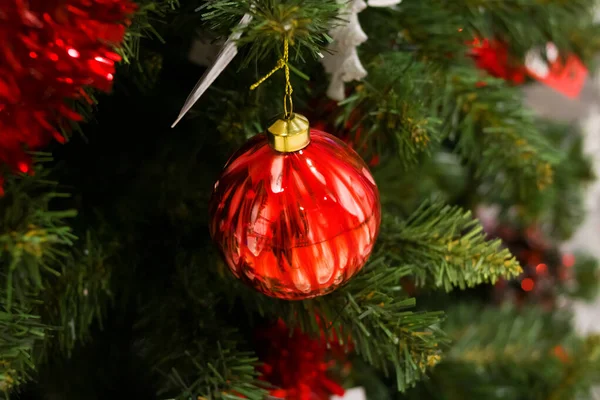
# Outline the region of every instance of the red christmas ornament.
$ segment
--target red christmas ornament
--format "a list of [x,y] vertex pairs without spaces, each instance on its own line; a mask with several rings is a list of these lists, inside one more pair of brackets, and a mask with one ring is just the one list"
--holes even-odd
[[296,115],[293,120],[278,120],[266,133],[253,138],[231,157],[215,186],[210,206],[211,212],[210,231],[231,271],[235,276],[266,295],[289,300],[304,299],[327,294],[346,282],[361,269],[371,253],[379,230],[380,218],[379,193],[371,174],[362,159],[344,143],[333,136],[317,130],[311,130],[309,140],[308,123],[304,117]]
[[110,90],[115,70],[115,63],[122,58],[112,50],[122,41],[130,17],[136,8],[135,2],[123,0],[0,0],[0,164],[6,164],[14,171],[26,172],[31,170],[31,161],[24,151],[38,148],[46,144],[53,138],[62,143],[65,139],[60,132],[60,128],[67,128],[68,120],[79,121],[82,117],[65,103],[65,99],[83,99],[92,102],[83,89],[87,87],[106,91]]
[[344,396],[344,388],[327,374],[337,364],[342,364],[338,360],[344,353],[337,343],[328,342],[323,335],[319,338],[312,338],[296,329],[292,332],[280,319],[276,324],[260,332],[257,336],[265,351],[260,359],[263,364],[260,368],[262,374],[261,378],[278,388],[270,390],[270,396],[280,399],[291,400],[329,400],[332,395]]
[[[474,59],[478,67],[486,71],[492,75],[517,84],[524,83],[526,75],[526,70],[525,66],[510,59],[507,44],[498,40],[476,39],[469,43],[471,47],[471,55]],[[485,86],[483,83],[478,83],[478,87]]]

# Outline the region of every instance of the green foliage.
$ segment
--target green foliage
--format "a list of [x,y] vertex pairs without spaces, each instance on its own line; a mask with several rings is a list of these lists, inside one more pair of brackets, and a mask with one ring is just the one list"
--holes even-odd
[[397,52],[380,55],[372,65],[367,82],[359,87],[351,97],[344,101],[344,112],[339,124],[350,124],[356,135],[357,149],[367,148],[365,154],[378,154],[385,159],[395,152],[405,167],[422,161],[421,153],[425,150],[429,152],[440,151],[438,144],[444,141],[468,163],[476,179],[475,186],[482,186],[478,193],[484,198],[501,197],[519,201],[550,185],[553,180],[553,166],[562,160],[560,154],[540,132],[532,115],[524,109],[518,89],[508,86],[503,80],[487,77],[472,66],[439,67],[436,63],[416,62],[409,54]]
[[458,67],[450,70],[447,76],[445,87],[439,100],[439,115],[448,136],[455,140],[458,151],[470,164],[476,172],[476,176],[485,181],[486,186],[482,188],[496,195],[500,193],[511,199],[521,199],[532,193],[545,188],[553,182],[553,167],[560,159],[560,154],[543,136],[537,127],[531,113],[523,107],[520,93],[517,88],[510,87],[502,80],[485,77],[472,68]]
[[[410,1],[403,2],[394,10],[385,10],[387,25],[396,22],[397,28],[395,37],[401,49],[414,52],[421,58],[444,64],[453,63],[463,58],[467,49],[465,43],[472,40],[472,32],[466,27],[470,26],[465,23],[466,9],[458,10],[450,10],[451,6],[448,2],[434,1]],[[370,29],[379,30],[378,26]]]
[[[213,106],[208,109],[206,113],[210,118],[214,119],[218,130],[223,140],[241,145],[244,141],[257,134],[263,132],[262,123],[262,116],[265,111],[262,106],[266,100],[261,99],[261,94],[265,94],[261,89],[254,92],[255,96],[247,94],[241,96],[238,90],[218,90],[221,96],[219,100]],[[272,105],[274,110],[281,108],[280,97]],[[226,100],[225,109],[223,109],[223,100]]]
[[574,286],[567,288],[567,293],[572,297],[581,299],[585,301],[593,301],[599,292],[600,284],[600,270],[598,260],[591,256],[583,254],[578,254],[575,256],[576,264],[572,267],[574,271]]
[[404,164],[402,160],[391,158],[373,171],[380,191],[380,198],[383,209],[399,218],[405,218],[412,214],[426,200],[433,199],[437,202],[441,202],[449,204],[456,204],[466,192],[470,190],[467,169],[457,155],[448,150],[444,151],[440,149],[430,157],[424,157],[418,165],[414,166],[406,173],[401,173]]
[[209,29],[213,31],[226,32],[236,27],[243,15],[248,14],[252,16],[252,21],[243,29],[243,35],[238,41],[239,46],[250,43],[250,48],[246,55],[244,65],[259,61],[274,54],[281,54],[283,47],[283,38],[289,38],[291,46],[290,55],[290,60],[304,59],[306,53],[316,59],[331,40],[327,33],[336,17],[341,6],[334,0],[266,0],[262,1],[250,0],[245,0],[233,2],[228,0],[218,0],[207,3],[203,16],[209,23]]
[[426,1],[404,1],[392,9],[368,9],[361,14],[361,23],[369,37],[376,37],[376,41],[370,43],[363,51],[372,56],[389,51],[389,43],[393,40],[398,50],[414,53],[420,58],[445,65],[462,64],[464,56],[468,53],[467,43],[477,38],[499,39],[509,44],[510,51],[516,59],[522,59],[528,50],[544,48],[547,42],[554,42],[563,54],[577,53],[586,61],[591,60],[600,47],[598,36],[598,28],[593,21],[593,13],[589,11],[593,4],[593,0],[575,0],[567,3],[561,0],[544,1],[518,0],[501,2],[493,0],[462,0],[454,1],[428,0]]
[[[265,398],[267,391],[262,388],[255,369],[258,364],[258,360],[252,352],[242,351],[235,346],[235,342],[226,338],[231,334],[222,331],[222,339],[216,342],[192,342],[188,344],[188,349],[181,354],[173,353],[168,357],[176,366],[167,371],[163,372],[164,378],[163,386],[159,394],[176,393],[175,399],[182,400],[193,398],[220,399],[243,399],[260,400]],[[179,372],[178,368],[186,372],[184,376]]]
[[442,288],[449,291],[457,287],[462,289],[484,283],[495,283],[498,278],[508,279],[518,276],[522,271],[518,262],[507,249],[502,249],[500,240],[486,241],[485,234],[477,220],[473,219],[470,212],[446,205],[425,203],[404,221],[392,218],[384,220],[380,241],[384,254],[395,262],[412,266],[412,275],[418,286]]
[[37,342],[45,338],[51,328],[41,322],[39,316],[33,315],[17,307],[13,307],[11,311],[0,311],[0,389],[6,398],[11,390],[26,381],[30,379],[30,374],[35,368],[33,353]]
[[44,277],[59,275],[56,267],[64,256],[66,247],[72,245],[75,236],[71,233],[71,229],[66,223],[66,219],[76,215],[74,210],[60,211],[52,210],[50,204],[53,199],[66,197],[69,195],[57,191],[56,183],[46,180],[48,172],[39,164],[34,176],[24,175],[19,177],[9,176],[5,185],[5,195],[0,198],[0,212],[2,216],[0,235],[0,265],[5,266],[1,272],[2,284],[5,289],[5,306],[10,309],[15,297],[20,302],[25,301],[26,297],[44,288]]
[[575,0],[567,3],[561,0],[542,1],[518,0],[501,2],[493,0],[461,0],[449,2],[438,0],[404,1],[394,10],[377,11],[382,21],[377,25],[367,25],[367,33],[381,37],[382,31],[393,25],[400,34],[395,37],[400,47],[415,51],[421,56],[444,63],[449,63],[452,57],[462,57],[466,52],[465,43],[477,38],[499,39],[509,44],[511,53],[520,59],[531,49],[542,48],[549,42],[554,42],[564,54],[575,52],[588,61],[600,45],[597,36],[598,28],[593,23],[593,14],[589,10],[594,4],[593,0]]
[[42,296],[43,302],[39,307],[44,321],[58,328],[52,340],[46,343],[50,348],[56,347],[66,354],[70,354],[76,344],[80,344],[88,340],[92,323],[97,322],[102,326],[102,321],[112,295],[111,282],[111,277],[114,266],[114,253],[118,247],[114,243],[99,235],[93,235],[89,230],[84,240],[68,255],[62,263],[60,275],[48,280],[47,287]]
[[[591,177],[578,140],[570,141],[566,130],[545,126],[524,111],[519,90],[476,69],[467,55],[473,37],[505,39],[515,57],[553,40],[565,55],[573,51],[587,59],[600,47],[598,28],[592,24],[591,0],[508,0],[404,0],[395,8],[367,8],[359,18],[370,38],[358,51],[370,74],[326,121],[348,132],[356,150],[382,159],[376,173],[385,212],[379,242],[364,270],[345,286],[327,296],[299,302],[280,301],[257,294],[230,277],[209,248],[205,226],[211,182],[230,148],[264,128],[267,115],[279,110],[284,80],[267,82],[251,94],[246,88],[272,67],[286,37],[290,40],[296,108],[309,113],[320,107],[327,78],[316,60],[330,42],[327,32],[340,21],[336,0],[217,0],[198,3],[172,0],[141,0],[120,52],[128,66],[120,68],[116,97],[104,99],[99,115],[100,127],[85,126],[90,145],[72,143],[57,151],[68,166],[62,177],[78,192],[74,203],[83,215],[75,222],[82,240],[73,246],[74,236],[64,220],[74,212],[53,212],[57,189],[39,169],[34,177],[9,178],[0,205],[0,279],[6,288],[4,314],[0,313],[0,389],[10,390],[26,380],[34,365],[58,358],[68,365],[80,350],[77,345],[89,341],[91,325],[125,328],[110,332],[125,343],[117,352],[130,368],[150,376],[158,398],[194,399],[265,398],[265,389],[258,379],[258,362],[249,335],[265,320],[284,319],[288,325],[347,344],[350,336],[367,378],[390,374],[377,389],[379,394],[407,398],[531,399],[534,392],[546,399],[569,399],[597,381],[599,340],[573,338],[569,319],[535,310],[496,309],[465,305],[434,312],[465,293],[438,294],[443,300],[429,307],[427,295],[517,276],[521,267],[498,241],[486,241],[482,229],[467,210],[484,200],[551,227],[556,238],[568,236],[581,213],[580,183]],[[196,28],[211,38],[228,36],[246,12],[254,17],[239,38],[240,55],[206,94],[195,122],[181,124],[172,136],[165,133],[167,121],[202,71],[184,61]],[[574,273],[585,282],[596,278],[596,264],[580,257]],[[588,296],[593,292],[587,284],[572,291],[573,296]],[[102,215],[110,228],[105,231],[93,216]],[[414,298],[412,283],[418,284],[419,302]],[[89,116],[87,105],[75,108]],[[407,394],[392,393],[391,386]]]
[[[87,337],[91,323],[101,316],[109,291],[107,286],[110,273],[102,263],[101,245],[88,235],[82,249],[74,248],[76,238],[66,220],[77,215],[74,210],[56,211],[54,204],[60,199],[68,199],[69,195],[59,192],[56,183],[48,180],[49,172],[39,163],[33,175],[9,176],[5,185],[5,195],[0,198],[0,207],[4,219],[0,236],[0,264],[4,267],[2,271],[2,306],[7,310],[2,318],[6,323],[7,332],[2,335],[5,339],[6,355],[0,354],[5,369],[3,389],[23,382],[32,366],[50,354],[47,350],[56,346],[68,354],[78,340]],[[44,350],[33,355],[34,341],[38,341],[37,347]],[[46,335],[49,325],[54,330],[52,335]]]
[[[245,338],[228,324],[226,317],[239,302],[248,312],[250,325],[255,326],[255,313],[274,321],[280,317],[291,327],[298,327],[317,336],[324,333],[345,347],[348,336],[352,338],[354,349],[370,364],[388,373],[393,373],[401,389],[409,387],[440,359],[440,346],[447,342],[437,327],[443,313],[413,311],[415,300],[406,295],[399,282],[411,273],[410,267],[384,265],[380,254],[364,267],[364,271],[348,285],[327,296],[305,301],[289,302],[266,297],[232,279],[228,273],[223,277],[213,276],[214,272],[204,268],[205,249],[192,251],[191,259],[181,258],[187,251],[180,249],[175,286],[147,306],[138,327],[142,332],[151,325],[153,334],[144,338],[139,345],[143,353],[161,375],[161,394],[184,398],[191,395],[209,398],[226,398],[233,393],[242,393],[251,398],[260,398],[263,388],[255,381],[257,360],[245,349]],[[249,326],[239,318],[234,321],[243,327]],[[160,327],[156,327],[156,321],[161,321]]]
[[511,49],[517,54],[522,55],[533,48],[544,46],[549,42],[553,42],[566,53],[574,51],[579,52],[584,48],[598,47],[598,43],[582,42],[577,41],[570,33],[576,31],[589,28],[593,25],[591,9],[594,5],[594,0],[574,0],[567,2],[560,0],[539,1],[525,0],[516,0],[508,2],[499,2],[492,0],[462,0],[448,3],[449,10],[465,15],[466,26],[473,31],[476,36],[489,38],[496,37],[510,43]]
[[583,200],[586,186],[593,178],[593,174],[590,163],[583,151],[583,141],[578,131],[564,125],[537,120],[536,125],[540,127],[549,143],[555,150],[559,157],[553,168],[552,182],[542,190],[527,190],[528,195],[516,199],[514,192],[500,193],[487,190],[479,190],[480,194],[488,204],[496,204],[500,206],[501,219],[520,226],[538,225],[542,228],[547,237],[560,241],[568,239],[583,220],[585,213]]
[[417,389],[409,392],[403,399],[483,399],[565,399],[588,398],[590,385],[600,381],[599,365],[600,359],[600,341],[596,338],[582,339],[575,336],[567,314],[556,311],[549,313],[537,308],[519,309],[508,307],[497,309],[474,304],[459,304],[447,310],[448,318],[443,327],[453,341],[453,345],[444,356],[443,361],[431,374],[431,381],[421,383]]
[[508,306],[498,309],[492,307],[484,308],[479,305],[459,304],[448,311],[449,318],[444,325],[444,329],[453,340],[454,344],[447,354],[445,359],[449,362],[462,362],[473,363],[491,368],[503,368],[502,363],[534,363],[551,357],[553,348],[558,344],[567,341],[572,333],[569,314],[556,311],[551,313],[544,312],[532,305],[526,309],[519,309]]
[[[340,332],[349,332],[357,351],[366,361],[388,373],[386,362],[394,366],[397,387],[402,390],[413,385],[416,380],[420,379],[428,368],[440,361],[439,348],[445,341],[444,335],[436,326],[442,316],[442,313],[408,311],[409,307],[414,307],[415,299],[399,297],[400,288],[399,281],[410,274],[410,268],[391,267],[376,259],[366,267],[365,273],[357,277],[348,288],[343,289],[340,294],[346,297],[346,306],[340,311]],[[325,309],[325,305],[321,304],[317,309]]]
[[227,313],[221,305],[222,301],[215,290],[215,285],[207,279],[207,272],[197,262],[184,248],[179,248],[176,257],[174,273],[171,278],[171,284],[142,307],[139,319],[136,324],[136,330],[140,332],[150,332],[139,337],[136,347],[144,358],[153,366],[157,382],[157,395],[161,398],[169,398],[184,400],[191,398],[220,399],[233,399],[246,398],[258,400],[265,398],[264,384],[259,381],[256,368],[259,364],[256,356],[253,351],[247,349],[247,338],[240,334],[238,329],[229,325],[225,317]]
[[[240,297],[249,312],[256,309],[260,314],[274,318],[280,317],[290,326],[298,326],[304,331],[319,335],[324,331],[331,339],[339,341],[341,345],[346,345],[346,337],[351,337],[356,350],[366,362],[380,369],[387,375],[392,367],[398,387],[402,390],[413,385],[425,373],[426,369],[439,362],[440,345],[446,342],[444,335],[437,327],[442,318],[442,312],[424,312],[410,311],[415,305],[415,300],[407,295],[400,284],[401,279],[410,276],[411,268],[407,266],[395,266],[384,263],[382,254],[376,254],[368,264],[363,268],[363,272],[344,287],[327,296],[304,301],[292,302],[268,298],[238,284],[231,285],[229,295],[233,298]],[[318,321],[316,316],[326,322],[325,329]]]
[[413,385],[428,368],[440,361],[439,346],[445,342],[444,336],[437,326],[443,314],[411,311],[416,301],[408,296],[400,283],[404,279],[413,278],[421,285],[443,287],[449,290],[453,287],[465,287],[484,282],[493,282],[498,278],[515,276],[522,270],[508,251],[499,249],[500,241],[486,242],[477,221],[472,219],[469,212],[437,204],[423,206],[403,223],[385,218],[377,249],[363,271],[346,286],[325,297],[299,302],[276,301],[254,293],[238,285],[232,286],[230,296],[235,297],[243,293],[242,302],[250,310],[258,309],[261,314],[282,317],[291,326],[299,325],[303,330],[319,334],[322,328],[315,318],[315,314],[332,324],[326,328],[333,338],[343,341],[348,334],[352,339],[357,351],[368,362],[388,374],[388,364],[394,367],[397,387],[402,390]]
[[349,128],[354,134],[355,147],[365,154],[376,154],[382,157],[393,155],[399,158],[406,167],[416,164],[421,159],[421,155],[441,141],[440,122],[431,112],[433,76],[435,72],[435,66],[416,62],[409,53],[396,53],[388,57],[380,56],[370,67],[370,76],[366,83],[358,87],[355,93],[341,103],[344,107],[338,123]]
[[590,396],[590,388],[597,386],[600,382],[600,336],[596,335],[592,335],[584,339],[575,340],[564,354],[555,346],[554,353],[566,366],[565,370],[561,375],[561,379],[557,381],[549,398],[551,400],[556,400],[568,398],[586,398]]
[[553,182],[546,190],[532,194],[523,200],[522,212],[525,223],[529,222],[526,217],[532,217],[543,227],[546,233],[560,240],[566,240],[573,234],[577,226],[582,222],[585,212],[583,202],[584,191],[587,183],[592,182],[593,174],[590,162],[583,152],[583,139],[578,131],[562,125],[538,122],[555,149],[562,151],[560,161],[556,164]]
[[176,10],[179,6],[179,0],[142,0],[137,2],[139,7],[134,16],[131,24],[126,31],[124,41],[117,50],[122,57],[124,62],[128,64],[140,59],[140,46],[142,38],[155,38],[161,41],[163,40],[156,27],[158,25],[163,23],[167,14]]

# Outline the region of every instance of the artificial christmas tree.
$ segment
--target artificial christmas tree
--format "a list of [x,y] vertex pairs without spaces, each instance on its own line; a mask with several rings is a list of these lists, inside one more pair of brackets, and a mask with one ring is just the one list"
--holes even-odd
[[[110,58],[111,81],[82,80],[85,91],[57,92],[57,80],[64,71],[97,71],[88,63],[79,64],[84,53],[66,63],[30,59],[6,92],[0,76],[0,127],[3,193],[0,199],[0,333],[0,387],[5,397],[28,399],[134,398],[181,399],[289,398],[324,399],[361,385],[370,399],[582,399],[599,380],[600,340],[576,335],[563,299],[593,292],[596,264],[581,254],[575,259],[586,262],[563,282],[558,273],[549,303],[545,291],[524,293],[536,279],[537,263],[519,253],[541,248],[525,234],[510,238],[473,218],[475,210],[493,207],[497,227],[534,227],[545,236],[544,254],[558,254],[554,247],[569,236],[581,218],[581,190],[592,177],[576,131],[535,118],[522,105],[520,87],[488,74],[473,57],[473,41],[486,37],[504,44],[502,58],[523,66],[529,53],[554,44],[565,68],[574,57],[588,64],[600,47],[600,33],[592,17],[593,0],[528,2],[408,0],[368,2],[359,14],[350,14],[353,32],[364,31],[359,48],[355,37],[341,44],[349,5],[335,0],[142,0],[135,2],[104,0],[55,2],[0,0],[0,56],[0,70],[17,71],[10,54],[27,54],[35,44],[43,55],[75,36]],[[305,159],[290,152],[299,164],[281,162],[281,179],[257,180],[270,188],[268,201],[250,202],[260,191],[237,183],[271,173],[279,155],[263,138],[293,84],[294,108],[283,114],[284,122],[299,112],[341,139],[369,162],[370,172],[343,143],[317,132],[309,147],[326,141],[342,157],[330,158],[322,152]],[[244,279],[256,280],[255,271],[290,277],[295,291],[324,295],[299,301],[297,296],[268,297],[244,285],[231,274],[232,243],[245,249]],[[174,129],[170,129],[193,85],[206,70],[187,60],[196,36],[214,43],[229,38],[217,69],[211,69],[200,87],[204,94]],[[229,156],[246,141],[271,156],[236,171],[235,185],[225,185],[227,170],[210,203],[215,184]],[[13,132],[14,110],[19,111],[21,125],[43,127],[45,137],[68,126],[67,144],[20,141],[23,131]],[[332,193],[331,210],[320,205],[296,218],[289,215],[288,189],[304,192],[297,210],[322,191]],[[279,241],[266,247],[275,260],[259,260],[253,252],[264,238],[249,223],[267,210],[272,213],[260,225]],[[329,51],[351,50],[350,70],[324,68],[320,60]],[[308,271],[317,278],[330,269],[336,272],[307,292],[298,277]],[[251,206],[247,220],[228,199],[223,187]],[[262,81],[273,65],[290,72],[287,86],[281,73]],[[336,233],[305,242],[294,240],[307,232]],[[103,24],[118,24],[118,37],[104,35]],[[296,166],[315,181],[282,179],[296,174]],[[34,113],[43,108],[53,116],[42,125]],[[65,120],[64,106],[88,121]],[[340,103],[326,98],[332,80]],[[321,249],[299,261],[294,253],[309,252],[314,245]],[[59,58],[76,55],[65,47]],[[357,59],[367,73],[356,74]],[[26,154],[27,171],[17,163]],[[52,31],[52,42],[39,40]]]

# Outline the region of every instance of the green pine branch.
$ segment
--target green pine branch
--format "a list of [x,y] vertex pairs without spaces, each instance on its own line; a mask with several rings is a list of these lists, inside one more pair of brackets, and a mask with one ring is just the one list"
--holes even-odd
[[401,285],[402,279],[415,279],[420,285],[444,287],[449,290],[453,287],[465,287],[484,282],[494,282],[497,278],[514,276],[521,272],[520,266],[507,250],[501,250],[499,241],[486,242],[480,226],[468,213],[456,208],[439,205],[424,205],[404,222],[385,221],[383,226],[377,249],[361,273],[355,277],[344,287],[326,296],[300,302],[278,301],[256,293],[240,285],[225,281],[227,297],[240,297],[249,310],[257,310],[260,314],[274,318],[281,317],[291,326],[299,326],[305,331],[320,334],[323,327],[317,321],[317,317],[332,323],[327,328],[333,338],[343,341],[350,336],[357,352],[369,363],[387,373],[394,371],[398,388],[403,391],[420,379],[425,371],[440,360],[439,350],[446,342],[445,335],[436,327],[443,316],[439,312],[414,312],[415,300],[407,295]]
[[[365,272],[357,277],[346,287],[341,290],[339,296],[346,296],[347,305],[341,310],[339,328],[341,332],[349,332],[357,352],[368,362],[388,374],[388,365],[393,366],[398,390],[404,390],[423,377],[427,370],[440,362],[440,348],[447,343],[444,334],[437,326],[442,317],[441,312],[419,312],[409,310],[417,304],[415,300],[406,296],[400,296],[399,280],[411,273],[411,267],[388,267],[381,258],[373,260]],[[322,310],[326,308],[325,304],[320,304],[317,308]],[[320,303],[330,302],[325,297]]]
[[59,275],[57,268],[66,254],[65,250],[76,239],[65,220],[76,215],[75,210],[53,210],[51,204],[54,199],[68,197],[68,194],[58,192],[56,183],[47,180],[48,171],[38,164],[34,176],[26,175],[20,176],[8,175],[5,187],[5,195],[0,198],[0,213],[2,220],[0,234],[0,264],[5,266],[1,273],[1,283],[5,289],[6,306],[9,310],[14,300],[27,302],[28,297],[44,288],[44,278]]
[[205,254],[198,259],[200,265],[189,257],[184,249],[180,247],[176,257],[174,273],[170,280],[171,284],[165,287],[164,282],[158,282],[161,291],[151,291],[154,295],[141,307],[135,330],[141,333],[135,346],[139,353],[153,368],[157,385],[157,393],[160,398],[183,400],[200,398],[209,399],[238,399],[245,398],[257,400],[265,398],[267,392],[258,378],[258,358],[246,344],[248,339],[226,321],[227,312],[221,305],[222,300],[216,291],[214,283],[209,280],[205,269],[198,266],[205,263]]
[[[1,278],[3,307],[6,311],[0,322],[6,321],[5,343],[6,355],[0,354],[1,366],[0,387],[8,392],[25,381],[30,371],[45,357],[53,357],[58,353],[46,351],[55,346],[66,353],[71,351],[76,342],[88,338],[91,322],[101,320],[110,292],[108,285],[111,270],[102,262],[106,257],[101,250],[101,245],[88,235],[83,243],[78,243],[82,248],[74,246],[76,239],[66,221],[77,214],[74,210],[54,211],[56,199],[70,197],[58,191],[57,183],[48,180],[49,173],[41,163],[36,166],[34,175],[7,176],[4,196],[0,198],[0,211],[4,217],[0,234],[0,262],[3,266]],[[41,351],[33,356],[34,340]],[[53,334],[46,336],[47,326],[52,326]]]
[[418,58],[446,65],[459,64],[469,51],[468,43],[475,39],[499,39],[509,44],[511,54],[518,60],[523,60],[526,53],[533,49],[543,49],[548,42],[556,44],[563,56],[573,53],[577,54],[585,61],[590,61],[597,52],[600,46],[598,33],[599,27],[593,20],[593,13],[589,11],[594,4],[593,0],[577,0],[566,3],[561,0],[544,1],[524,0],[499,1],[491,0],[460,0],[451,2],[436,0],[425,1],[404,1],[392,9],[369,8],[361,13],[361,24],[368,36],[378,38],[377,42],[360,49],[371,57],[390,51],[389,43],[394,43],[395,49],[416,54]]
[[510,44],[511,51],[519,55],[523,55],[528,51],[532,49],[545,46],[547,42],[553,42],[560,49],[567,53],[575,52],[580,53],[583,48],[597,47],[599,42],[591,38],[592,42],[578,42],[571,32],[575,32],[593,25],[593,15],[590,11],[596,3],[592,0],[575,0],[567,2],[560,0],[553,0],[541,2],[532,0],[513,0],[506,2],[499,2],[492,0],[460,0],[446,4],[451,11],[463,14],[468,27],[479,37],[492,38],[499,38]]
[[[427,369],[440,362],[440,348],[446,344],[445,336],[437,327],[443,316],[442,312],[426,312],[414,311],[415,299],[408,296],[400,285],[400,279],[410,276],[412,269],[408,266],[389,266],[383,262],[383,258],[380,254],[372,257],[371,261],[363,268],[363,272],[352,280],[349,284],[329,295],[309,300],[292,302],[273,299],[257,293],[226,277],[227,281],[223,282],[229,290],[228,297],[242,299],[242,303],[250,310],[257,310],[260,314],[273,319],[282,318],[290,326],[298,326],[304,331],[318,336],[324,332],[344,346],[351,342],[355,351],[370,364],[381,370],[387,375],[394,373],[399,390],[404,390],[423,377]],[[324,326],[319,320],[326,321]]]
[[[89,339],[91,324],[96,322],[102,327],[102,321],[113,295],[111,278],[115,266],[114,259],[117,246],[104,236],[93,234],[88,231],[84,241],[67,256],[62,263],[59,275],[47,281],[45,290],[41,295],[43,301],[38,307],[45,323],[58,327],[52,340],[45,343],[50,348],[56,348],[69,355],[76,344],[82,344]],[[51,357],[51,352],[46,354]]]
[[590,391],[600,383],[600,335],[593,335],[581,340],[577,340],[562,354],[555,350],[555,354],[562,357],[561,361],[565,364],[565,368],[560,379],[555,381],[550,395],[548,400],[557,400],[569,398],[589,398],[591,394]]
[[540,132],[531,113],[523,107],[520,90],[510,87],[502,80],[486,77],[473,67],[455,67],[448,72],[445,85],[439,100],[439,115],[448,136],[455,140],[459,152],[470,164],[478,176],[488,184],[483,189],[493,194],[502,193],[516,200],[521,199],[550,185],[553,180],[553,166],[560,161],[561,155]]
[[553,349],[557,344],[566,343],[572,334],[569,314],[564,312],[547,313],[533,306],[521,309],[508,306],[499,309],[477,305],[458,304],[447,311],[449,317],[445,324],[444,328],[453,341],[453,346],[446,354],[446,361],[451,362],[472,363],[485,366],[489,368],[501,368],[503,363],[533,363],[549,358]]
[[461,399],[486,400],[500,397],[505,398],[565,399],[588,398],[591,387],[600,381],[600,342],[597,337],[581,338],[574,334],[568,312],[555,310],[548,312],[534,306],[520,309],[510,306],[496,308],[474,303],[460,303],[447,308],[448,317],[442,326],[454,343],[444,355],[443,360],[430,374],[430,380],[420,383],[418,387],[406,393],[401,399],[430,400],[457,400]]
[[422,155],[434,148],[442,139],[440,121],[431,111],[433,78],[437,69],[435,65],[416,62],[410,54],[397,52],[391,57],[379,56],[369,67],[369,75],[365,83],[358,86],[353,94],[341,103],[343,111],[337,123],[350,129],[354,137],[353,146],[363,154],[376,155],[385,159],[389,156],[394,156],[400,159],[405,167],[413,166],[422,159]]
[[[305,59],[307,54],[316,60],[331,41],[328,32],[336,21],[341,5],[333,0],[292,0],[288,1],[280,0],[245,0],[233,2],[226,0],[218,0],[207,3],[203,11],[203,18],[208,22],[208,31],[219,32],[224,36],[228,35],[231,30],[242,30],[243,36],[237,41],[240,47],[246,44],[251,45],[245,56],[245,65],[259,61],[274,54],[282,54],[284,38],[288,38],[290,42],[290,60]],[[238,24],[244,14],[252,15],[252,20],[245,28],[238,28]]]
[[532,115],[523,108],[520,91],[501,80],[489,77],[472,66],[441,67],[438,63],[416,62],[409,53],[394,52],[378,56],[369,68],[370,74],[364,84],[357,87],[355,93],[344,102],[344,111],[340,123],[351,126],[355,133],[357,150],[366,149],[384,158],[395,154],[407,166],[421,160],[424,151],[437,150],[437,144],[449,139],[444,145],[450,145],[468,162],[480,181],[485,181],[482,196],[503,194],[510,198],[520,200],[550,185],[553,178],[553,166],[561,160],[560,152],[541,134]]
[[[451,10],[447,3],[434,0],[427,1],[404,1],[392,10],[375,11],[385,16],[385,23],[375,26],[368,26],[368,35],[378,34],[382,27],[391,25],[396,27],[394,38],[400,50],[415,53],[421,59],[425,59],[443,64],[454,63],[456,59],[464,57],[467,49],[466,42],[472,40],[472,33],[468,30],[469,25],[465,23],[464,9],[458,12]],[[385,51],[390,51],[388,47]]]
[[426,202],[403,222],[393,218],[384,218],[380,240],[384,253],[390,259],[401,264],[413,266],[412,273],[418,286],[445,288],[447,292],[458,286],[462,289],[484,283],[495,283],[498,278],[514,278],[522,272],[520,265],[507,249],[502,249],[500,240],[488,241],[479,222],[468,211],[438,203],[431,204]]
[[137,2],[139,6],[132,20],[131,25],[127,27],[125,34],[124,40],[120,48],[117,49],[118,53],[123,57],[123,61],[128,64],[139,59],[140,51],[140,43],[143,38],[154,38],[163,41],[163,40],[156,26],[164,24],[166,15],[179,7],[179,0],[142,0]]
[[265,398],[267,392],[258,380],[258,373],[255,368],[260,364],[254,353],[240,350],[236,346],[236,341],[226,339],[232,332],[222,332],[220,339],[215,342],[209,343],[205,341],[188,343],[187,348],[182,354],[172,353],[168,356],[173,366],[169,369],[159,371],[163,377],[159,395],[167,395],[178,400],[186,400],[191,398],[220,399],[242,399],[261,400]]
[[[509,44],[511,53],[518,59],[523,59],[525,54],[532,49],[543,49],[548,42],[552,42],[566,55],[574,52],[587,61],[597,52],[600,42],[597,38],[598,27],[593,20],[593,13],[589,11],[593,6],[593,0],[576,0],[566,3],[561,0],[544,1],[524,0],[499,1],[491,0],[463,0],[448,2],[438,0],[418,1],[404,1],[393,10],[377,10],[370,13],[378,14],[382,21],[376,25],[366,25],[368,36],[387,37],[392,38],[397,42],[398,48],[416,52],[421,57],[447,64],[452,63],[454,58],[463,58],[469,50],[466,44],[475,38],[498,39]],[[385,30],[392,26],[396,32],[401,32],[399,36]]]
[[598,260],[590,255],[578,253],[575,256],[576,263],[572,266],[574,273],[574,279],[575,285],[567,285],[566,292],[570,297],[580,299],[584,301],[592,302],[598,295],[600,287],[600,266]]
[[37,343],[43,340],[48,334],[51,328],[40,321],[40,317],[24,311],[18,307],[13,307],[11,311],[0,311],[0,388],[3,398],[9,398],[9,393],[16,387],[30,379],[30,374],[35,370],[34,357],[34,349]]
[[546,312],[534,306],[520,309],[510,306],[496,308],[474,303],[460,303],[449,308],[443,327],[453,342],[452,347],[444,354],[443,361],[431,372],[429,380],[421,382],[417,387],[398,398],[420,400],[458,400],[462,399],[485,400],[500,398],[522,399],[566,399],[589,398],[591,388],[600,381],[600,341],[596,336],[582,338],[575,335],[567,312],[561,311]]
[[[447,364],[441,364],[439,369],[434,372],[432,379],[442,385],[437,390],[456,394],[456,398],[485,399],[501,386],[513,399],[530,395],[533,386],[538,397],[549,399],[569,399],[589,396],[590,387],[600,381],[600,341],[596,338],[583,339],[575,336],[568,313],[555,310],[549,313],[535,307],[520,309],[508,306],[498,309],[476,305],[460,304],[448,310],[448,319],[443,327],[455,343],[444,359]],[[461,382],[460,373],[464,380],[468,375],[470,384],[459,388],[450,381]],[[473,374],[474,368],[480,369],[481,374]],[[529,385],[523,386],[523,381],[528,381]]]
[[[522,200],[519,209],[524,224],[536,223],[543,227],[546,234],[561,240],[566,240],[571,236],[578,225],[582,222],[584,215],[584,195],[585,185],[593,180],[593,174],[590,161],[583,153],[583,139],[579,132],[569,127],[537,120],[537,124],[555,148],[560,150],[562,156],[554,168],[555,173],[552,184],[548,186],[546,190],[530,195]],[[507,199],[497,198],[497,204],[507,204]]]

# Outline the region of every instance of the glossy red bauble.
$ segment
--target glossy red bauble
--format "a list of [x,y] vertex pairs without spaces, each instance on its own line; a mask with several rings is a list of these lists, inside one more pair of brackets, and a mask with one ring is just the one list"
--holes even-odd
[[344,143],[331,135],[317,130],[310,130],[311,142],[306,148],[290,153],[280,153],[270,147],[265,134],[257,135],[232,156],[215,185],[210,207],[211,211],[210,233],[221,251],[227,264],[235,276],[266,295],[289,300],[304,299],[327,294],[346,282],[362,268],[371,253],[379,230],[380,220],[379,192],[368,168],[360,157]]

